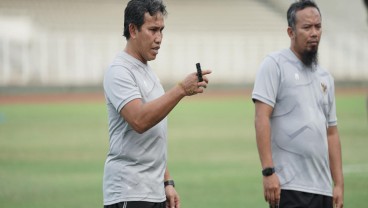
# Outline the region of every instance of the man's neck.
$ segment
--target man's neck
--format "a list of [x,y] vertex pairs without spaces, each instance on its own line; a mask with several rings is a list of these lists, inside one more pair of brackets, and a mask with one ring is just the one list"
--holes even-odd
[[124,50],[125,52],[135,58],[143,63],[143,64],[147,64],[147,61],[142,58],[142,56],[140,56],[138,50],[136,50],[134,46],[129,42],[129,39]]

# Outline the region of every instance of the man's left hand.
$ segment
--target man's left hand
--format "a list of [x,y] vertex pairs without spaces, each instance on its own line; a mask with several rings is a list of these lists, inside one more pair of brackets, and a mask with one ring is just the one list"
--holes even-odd
[[333,206],[337,208],[343,208],[343,194],[344,196],[343,191],[344,193],[343,187],[337,186],[335,186],[333,190]]
[[165,187],[166,199],[166,208],[180,208],[180,199],[178,194],[173,186],[169,185]]

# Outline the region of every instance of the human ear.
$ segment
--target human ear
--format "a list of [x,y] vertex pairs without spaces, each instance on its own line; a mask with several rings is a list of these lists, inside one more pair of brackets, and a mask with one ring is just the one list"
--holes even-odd
[[294,39],[295,37],[295,33],[292,27],[288,27],[287,30],[288,36],[291,38],[289,39]]
[[130,37],[132,37],[134,39],[136,37],[137,29],[136,25],[135,25],[131,23],[129,25],[129,29]]

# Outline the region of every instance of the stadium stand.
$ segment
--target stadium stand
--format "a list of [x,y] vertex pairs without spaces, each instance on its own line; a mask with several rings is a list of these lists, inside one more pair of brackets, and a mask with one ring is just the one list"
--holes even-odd
[[[127,0],[62,0],[2,0],[0,4],[0,86],[70,86],[97,85],[101,84],[104,71],[115,54],[124,47],[125,39],[122,35],[123,27],[123,13]],[[200,62],[204,68],[210,68],[214,71],[211,82],[221,84],[252,84],[260,62],[268,52],[288,47],[289,41],[286,32],[287,25],[285,15],[287,7],[293,1],[287,0],[197,0],[166,0],[166,4],[169,12],[164,33],[165,37],[157,60],[151,63],[164,83],[175,82],[189,72],[195,70],[195,63]],[[362,1],[315,1],[320,5],[323,15],[324,32],[320,50],[320,59],[323,66],[331,71],[337,80],[368,81],[368,43],[366,13]]]

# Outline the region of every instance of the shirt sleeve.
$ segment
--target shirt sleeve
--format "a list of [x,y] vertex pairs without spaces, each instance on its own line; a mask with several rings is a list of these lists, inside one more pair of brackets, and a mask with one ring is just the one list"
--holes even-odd
[[276,102],[277,94],[280,82],[280,70],[278,65],[274,59],[272,57],[268,56],[263,60],[257,73],[252,94],[252,99],[253,101],[257,100],[267,104],[271,106],[273,108]]
[[133,100],[142,98],[138,85],[132,72],[122,66],[113,66],[108,69],[105,75],[104,82],[104,89],[105,95],[107,99],[115,108],[119,113],[123,107],[129,102]]
[[334,81],[332,77],[330,77],[331,89],[329,91],[330,107],[328,115],[328,126],[336,126],[337,124],[336,106],[335,97],[335,92]]

